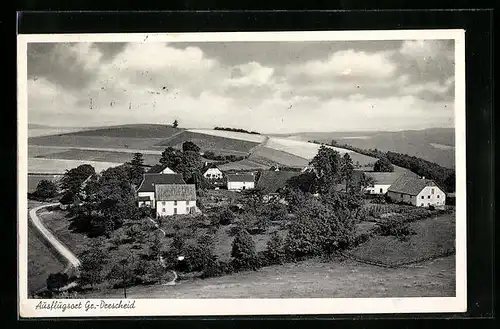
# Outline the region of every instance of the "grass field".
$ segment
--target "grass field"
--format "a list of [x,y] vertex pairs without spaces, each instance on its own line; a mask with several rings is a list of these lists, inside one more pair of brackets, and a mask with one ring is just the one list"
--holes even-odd
[[229,138],[202,133],[189,131],[185,131],[165,141],[160,142],[155,146],[164,148],[170,146],[180,148],[185,141],[191,141],[200,147],[202,151],[213,151],[217,153],[226,152],[232,152],[237,155],[247,154],[254,146],[258,145],[258,142]]
[[441,254],[451,249],[455,248],[455,214],[447,214],[437,217],[433,217],[418,221],[408,224],[415,230],[416,234],[409,237],[408,241],[401,241],[395,237],[391,236],[375,236],[366,242],[360,245],[349,253],[356,257],[361,259],[383,263],[388,265],[401,262],[409,262],[428,257]]
[[[81,160],[103,162],[124,163],[132,160],[134,154],[126,152],[103,151],[93,150],[87,150],[71,149],[71,150],[59,152],[49,153],[51,154],[40,155],[36,158],[41,158],[75,160]],[[152,154],[143,154],[144,164],[149,165],[154,165],[158,163],[161,156],[159,153],[158,155]]]
[[[362,264],[351,261],[333,262],[324,262],[313,260],[276,266],[265,267],[257,271],[244,272],[226,276],[201,280],[184,280],[173,286],[138,286],[127,289],[127,295],[131,298],[365,298],[388,297],[450,297],[455,296],[455,264],[454,257],[453,256],[422,263],[417,266],[389,269]],[[122,290],[108,289],[80,296],[87,298],[120,298],[123,294]]]
[[118,166],[122,163],[106,162],[89,161],[79,160],[70,160],[54,159],[32,158],[28,158],[28,173],[43,173],[64,174],[66,170],[69,170],[77,167],[83,164],[89,164],[93,166],[97,172],[99,172],[108,168]]
[[279,150],[266,147],[262,147],[253,152],[249,159],[256,159],[257,161],[262,158],[284,166],[295,167],[304,167],[308,165],[309,161],[308,159],[289,153]]
[[148,138],[126,137],[94,136],[92,136],[73,134],[60,134],[62,135],[43,136],[39,137],[29,138],[28,143],[30,145],[53,146],[73,148],[83,147],[106,148],[110,148],[118,150],[123,149],[150,150],[161,150],[165,148],[156,146],[164,141],[164,138]]
[[217,136],[219,137],[233,139],[247,141],[258,143],[265,141],[266,137],[265,135],[251,134],[238,132],[218,130],[200,129],[189,129],[188,131],[190,132],[209,135],[212,136]]
[[59,240],[59,241],[69,249],[76,255],[78,256],[79,253],[85,249],[88,243],[91,239],[85,235],[80,233],[76,233],[69,229],[70,221],[65,216],[66,212],[60,210],[48,211],[44,209],[38,212],[39,217],[47,229],[53,233]]
[[91,129],[74,133],[71,135],[78,136],[101,136],[125,138],[142,138],[146,139],[155,138],[167,138],[184,130],[182,129],[173,127],[169,125],[149,124],[136,124],[132,125],[125,125],[113,127],[100,128],[96,129]]
[[219,165],[218,168],[223,171],[227,171],[236,170],[238,171],[243,170],[252,170],[265,169],[269,167],[270,166],[256,161],[253,161],[249,159],[244,159],[239,161],[227,163],[228,164]]

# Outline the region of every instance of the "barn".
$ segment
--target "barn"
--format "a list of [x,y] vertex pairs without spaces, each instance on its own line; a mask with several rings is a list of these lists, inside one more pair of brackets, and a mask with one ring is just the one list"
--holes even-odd
[[229,174],[226,176],[227,182],[227,189],[230,190],[242,190],[253,189],[255,186],[255,176],[252,174]]
[[168,216],[182,214],[193,214],[198,212],[196,205],[196,190],[194,184],[170,184],[166,185],[162,184],[155,184],[156,210],[157,216]]
[[373,179],[373,185],[365,187],[365,193],[372,195],[381,195],[386,194],[389,188],[398,178],[405,173],[399,172],[365,172],[365,175]]
[[170,174],[158,173],[154,174],[150,173],[143,174],[143,179],[140,185],[137,190],[138,202],[138,206],[149,206],[154,208],[156,204],[155,187],[157,185],[174,185],[185,184],[182,175],[178,174]]
[[425,177],[420,178],[412,177],[408,175],[402,175],[388,188],[387,195],[393,202],[401,202],[411,204],[420,207],[427,207],[431,206],[440,207],[444,207],[446,200],[446,194],[433,180],[425,179]]

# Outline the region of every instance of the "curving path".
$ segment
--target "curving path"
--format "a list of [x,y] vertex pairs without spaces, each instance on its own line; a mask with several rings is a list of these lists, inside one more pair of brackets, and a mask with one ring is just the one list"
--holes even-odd
[[65,246],[45,227],[37,214],[39,210],[46,207],[55,206],[59,205],[59,203],[55,203],[51,204],[47,204],[39,206],[35,208],[31,209],[29,213],[31,221],[44,237],[73,267],[78,268],[81,263],[79,259]]

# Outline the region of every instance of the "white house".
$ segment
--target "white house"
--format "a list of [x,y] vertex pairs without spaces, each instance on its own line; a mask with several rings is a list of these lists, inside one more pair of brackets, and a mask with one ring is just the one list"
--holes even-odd
[[156,205],[156,210],[157,216],[168,216],[180,214],[192,214],[198,212],[196,205],[196,190],[194,184],[170,184],[168,185],[158,184],[155,185]]
[[255,178],[253,174],[230,174],[226,176],[227,180],[227,189],[230,190],[240,190],[253,189],[255,186]]
[[185,184],[185,182],[180,174],[163,174],[159,173],[157,174],[144,174],[143,179],[140,185],[137,190],[138,202],[138,207],[145,206],[149,206],[155,208],[156,203],[155,202],[156,198],[155,193],[155,185],[161,184],[163,185],[168,184],[172,185]]
[[213,168],[208,168],[203,175],[206,178],[210,180],[213,179],[221,179],[223,178],[223,174],[222,171],[215,167]]
[[386,194],[389,188],[400,176],[404,174],[403,172],[365,172],[365,175],[373,179],[373,185],[365,187],[365,193],[373,195],[381,195]]
[[396,202],[402,202],[421,207],[435,206],[436,207],[444,207],[446,200],[446,194],[434,181],[423,178],[417,178],[406,175],[401,175],[388,189],[387,194],[389,198]]

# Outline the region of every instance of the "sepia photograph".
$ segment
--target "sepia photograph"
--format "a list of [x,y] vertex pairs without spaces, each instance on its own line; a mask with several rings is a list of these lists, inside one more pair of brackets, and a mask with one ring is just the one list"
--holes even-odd
[[435,312],[466,311],[465,102],[464,30],[416,30],[406,31],[213,33],[89,35],[18,35],[19,267],[20,312],[25,317],[55,316],[282,314]]

